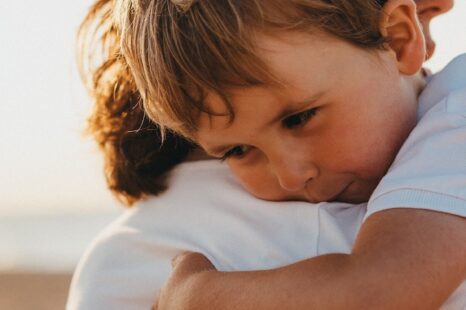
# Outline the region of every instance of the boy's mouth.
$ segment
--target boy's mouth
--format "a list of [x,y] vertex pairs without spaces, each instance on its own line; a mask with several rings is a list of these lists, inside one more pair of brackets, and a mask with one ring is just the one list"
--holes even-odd
[[348,201],[344,201],[344,197],[346,196],[346,193],[348,189],[354,182],[355,181],[348,183],[344,188],[335,195],[326,201],[331,202],[350,202]]
[[306,193],[306,200],[312,203],[329,202],[351,202],[344,198],[347,196],[347,191],[350,186],[355,182],[353,180],[345,185],[342,186],[341,189],[330,195],[326,194],[325,196],[321,193],[317,194],[319,195],[308,193]]
[[356,181],[351,181],[336,195],[329,200],[326,201],[331,202],[339,202],[355,204],[366,203],[369,199],[377,184],[378,183],[357,184]]

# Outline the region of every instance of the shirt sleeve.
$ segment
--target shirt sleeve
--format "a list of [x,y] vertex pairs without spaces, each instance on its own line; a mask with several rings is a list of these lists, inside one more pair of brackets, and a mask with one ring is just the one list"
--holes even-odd
[[452,92],[435,105],[423,116],[406,141],[388,172],[383,178],[374,192],[368,204],[368,211],[365,218],[379,211],[396,208],[410,208],[431,210],[466,217],[466,87]]

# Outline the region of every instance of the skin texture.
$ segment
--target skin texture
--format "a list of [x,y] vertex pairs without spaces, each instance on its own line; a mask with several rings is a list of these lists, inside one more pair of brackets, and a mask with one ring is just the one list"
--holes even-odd
[[[271,72],[281,79],[282,86],[259,87],[233,90],[231,95],[235,118],[231,124],[228,117],[203,115],[200,120],[197,141],[210,155],[221,157],[228,155],[227,161],[232,171],[243,186],[257,197],[266,200],[300,200],[312,202],[335,201],[357,203],[366,202],[393,160],[401,145],[416,123],[417,96],[423,82],[417,75],[409,76],[399,71],[396,54],[391,51],[367,51],[326,35],[314,35],[294,33],[284,33],[276,37],[262,36],[257,40],[261,58],[266,60]],[[227,112],[221,99],[211,95],[206,101],[210,108],[220,114]]]
[[331,254],[319,256],[277,269],[251,272],[218,272],[205,257],[197,253],[186,253],[176,257],[173,264],[174,268],[172,275],[162,290],[154,309],[252,309],[386,309],[438,309],[466,276],[465,254],[466,224],[464,218],[420,210],[400,209],[393,209],[374,214],[364,223],[351,254]]
[[[398,78],[399,72],[389,72],[388,53],[369,54],[336,39],[331,49],[323,49],[331,39],[321,42],[322,35],[317,42],[296,34],[288,34],[285,38],[259,36],[260,55],[283,81],[283,87],[256,88],[232,90],[236,118],[231,127],[226,118],[215,117],[211,119],[204,115],[198,141],[213,157],[221,157],[229,150],[231,154],[226,160],[237,178],[246,190],[261,199],[274,201],[299,200],[314,202],[325,201],[340,201],[358,203],[367,201],[370,195],[392,161],[400,145],[414,124],[415,105],[403,87],[407,75],[401,76],[402,82]],[[450,10],[453,5],[452,0],[422,0],[416,2],[418,15],[425,37],[426,57],[430,58],[436,47],[430,33],[430,21],[435,17]],[[318,116],[307,119],[305,124],[291,128],[284,126],[285,117],[297,119],[312,108],[318,108]],[[212,109],[220,113],[226,112],[220,99],[212,95],[208,100]],[[271,127],[262,126],[281,113],[288,112]],[[222,146],[228,147],[223,152],[211,152]],[[336,69],[345,68],[336,75],[328,74]],[[385,80],[384,85],[376,82],[381,80]],[[354,79],[354,74],[363,79]],[[334,85],[342,86],[335,90]],[[325,129],[318,125],[324,123]],[[337,140],[331,137],[342,137]]]
[[[217,271],[205,257],[196,253],[186,253],[175,258],[173,274],[161,292],[155,309],[437,309],[466,277],[466,246],[466,222],[464,218],[430,211],[400,208],[378,212],[365,221],[358,235],[351,254],[331,254],[308,259],[289,266],[265,271],[222,273]],[[414,7],[409,0],[390,0],[386,6],[387,18],[381,21],[381,31],[393,38],[390,46],[396,60],[396,66],[401,75],[412,74],[412,66],[425,56],[415,53],[423,48],[416,38],[421,35],[414,13]],[[292,163],[305,163],[303,171],[312,171],[310,181],[316,180],[331,169],[311,169],[315,160],[306,160],[300,155]],[[272,157],[262,144],[254,142],[253,148],[259,148],[264,157]],[[256,133],[239,132],[241,139],[255,139]],[[321,167],[334,167],[329,158],[318,162]],[[282,186],[282,182],[274,164],[270,170]],[[295,151],[300,154],[302,146],[292,144],[293,156]],[[357,178],[363,170],[353,169],[353,176]],[[277,124],[275,134],[285,134]],[[308,199],[311,194],[306,192],[300,198]],[[426,14],[424,24],[433,16]],[[308,126],[315,130],[318,125],[311,125],[312,119]],[[416,83],[411,83],[412,89],[416,90]],[[309,187],[309,173],[305,182]],[[204,144],[216,142],[204,140]],[[251,130],[257,125],[251,123]],[[453,3],[438,1],[444,4]],[[337,130],[329,125],[331,130]]]

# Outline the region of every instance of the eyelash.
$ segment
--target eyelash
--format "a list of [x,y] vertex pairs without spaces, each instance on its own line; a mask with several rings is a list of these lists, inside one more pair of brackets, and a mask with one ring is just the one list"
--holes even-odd
[[302,125],[308,121],[313,117],[316,115],[318,108],[311,108],[311,109],[295,114],[285,118],[282,122],[285,127],[289,129],[294,129],[292,128],[298,127]]
[[[282,122],[286,128],[291,129],[298,127],[302,125],[316,115],[318,108],[314,108],[298,113],[297,113],[285,118]],[[239,145],[234,147],[229,150],[223,155],[220,158],[221,161],[224,161],[231,157],[240,157],[244,155],[248,151],[248,147],[243,145]],[[243,149],[246,148],[246,150]]]
[[[236,146],[227,151],[220,159],[222,161],[224,161],[231,157],[240,157],[244,155],[248,150],[248,148],[247,146],[239,145],[241,146]],[[238,152],[241,152],[241,154],[236,153]],[[246,150],[242,149],[245,148],[246,148]]]

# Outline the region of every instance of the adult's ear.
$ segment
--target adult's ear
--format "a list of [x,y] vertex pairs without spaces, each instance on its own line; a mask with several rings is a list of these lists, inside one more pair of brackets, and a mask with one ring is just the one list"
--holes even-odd
[[379,29],[381,34],[389,39],[388,42],[389,48],[396,56],[399,71],[404,74],[409,75],[416,74],[421,67],[426,57],[425,41],[416,12],[416,6],[413,0],[388,0],[384,6],[379,25]]

